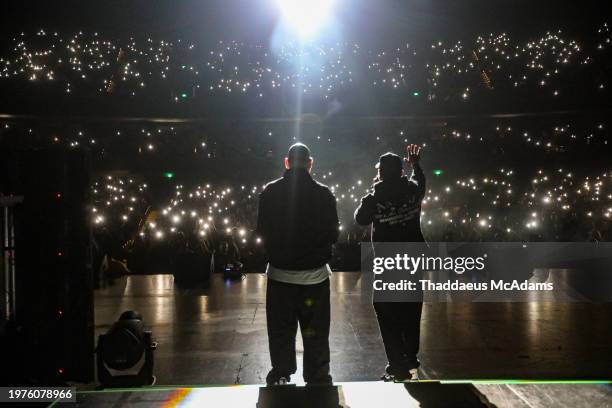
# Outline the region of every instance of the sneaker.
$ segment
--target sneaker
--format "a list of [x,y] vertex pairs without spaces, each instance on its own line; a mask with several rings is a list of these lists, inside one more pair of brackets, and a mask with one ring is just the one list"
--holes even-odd
[[290,381],[290,377],[288,377],[282,376],[277,378],[271,379],[267,379],[267,381],[266,381],[268,386],[272,386],[287,385]]
[[387,373],[385,373],[380,378],[382,381],[387,382],[393,382],[395,377]]
[[394,375],[387,373],[381,376],[381,380],[385,382],[405,383],[406,382],[418,381],[419,379],[418,372],[418,368],[414,368],[409,370],[409,374],[407,376],[399,375]]
[[409,372],[408,376],[395,376],[393,379],[394,382],[399,383],[405,383],[409,382],[418,381],[419,379],[418,372],[418,368],[414,368],[409,370]]
[[285,385],[289,383],[289,379],[285,377],[281,377],[272,384],[270,385]]
[[290,381],[290,375],[285,374],[281,374],[275,370],[273,369],[267,374],[266,379],[266,384],[269,385],[285,385],[289,383]]

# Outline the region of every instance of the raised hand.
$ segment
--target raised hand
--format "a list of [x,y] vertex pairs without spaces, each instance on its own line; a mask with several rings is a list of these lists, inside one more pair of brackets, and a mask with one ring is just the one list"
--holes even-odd
[[412,165],[414,165],[418,163],[420,159],[421,150],[421,146],[420,146],[416,144],[411,144],[407,146],[407,151],[408,155],[407,162]]

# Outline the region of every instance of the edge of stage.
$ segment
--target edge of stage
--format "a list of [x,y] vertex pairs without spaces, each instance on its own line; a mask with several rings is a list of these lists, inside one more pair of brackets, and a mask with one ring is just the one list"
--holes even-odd
[[[393,407],[463,407],[534,408],[547,407],[608,406],[612,400],[612,385],[608,382],[586,384],[532,383],[460,383],[452,384],[429,381],[421,381],[404,384],[377,382],[345,382],[326,387],[307,387],[291,385],[270,387],[255,385],[160,387],[129,389],[113,389],[97,391],[81,391],[77,393],[77,405],[84,407],[111,406],[116,408],[137,407],[169,408],[174,407],[243,407],[274,408],[278,407],[361,408],[380,406]],[[55,407],[72,406],[73,403],[55,403]]]

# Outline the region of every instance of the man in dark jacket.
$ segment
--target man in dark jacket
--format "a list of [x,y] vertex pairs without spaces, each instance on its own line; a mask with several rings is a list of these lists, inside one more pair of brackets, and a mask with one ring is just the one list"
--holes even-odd
[[[425,194],[425,176],[419,164],[420,154],[420,147],[416,145],[409,145],[407,162],[412,167],[413,175],[409,178],[404,175],[402,158],[392,153],[387,153],[381,156],[377,165],[378,175],[375,181],[373,192],[363,197],[355,213],[357,223],[364,226],[372,224],[372,242],[425,242],[420,227],[421,202]],[[386,381],[402,381],[418,379],[417,371],[419,364],[417,357],[419,347],[420,323],[422,306],[422,302],[373,302],[388,361],[386,372],[382,379]]]
[[286,170],[283,177],[268,184],[260,194],[257,229],[262,239],[268,262],[267,271],[268,280],[266,305],[269,346],[272,368],[266,379],[268,385],[287,383],[296,370],[295,338],[299,322],[304,347],[303,376],[307,384],[331,384],[332,380],[329,373],[330,281],[331,270],[328,263],[331,257],[332,245],[338,240],[339,228],[335,197],[327,187],[313,180],[310,174],[313,161],[307,146],[298,142],[290,148],[285,163]]

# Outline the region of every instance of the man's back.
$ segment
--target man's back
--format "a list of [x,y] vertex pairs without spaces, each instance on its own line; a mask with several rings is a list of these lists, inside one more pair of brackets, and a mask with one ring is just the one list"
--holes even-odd
[[[381,155],[376,166],[378,170],[377,181],[372,192],[363,197],[355,213],[355,221],[363,226],[372,224],[372,242],[424,242],[420,226],[421,203],[425,194],[426,182],[424,173],[419,164],[421,147],[415,144],[407,145],[407,159],[390,152]],[[422,302],[381,302],[374,297],[374,305],[388,361],[385,373],[381,378],[385,381],[398,381],[402,382],[417,379],[419,363],[417,356],[419,348],[420,325]],[[404,176],[404,162],[412,166],[413,173],[411,178]]]
[[286,172],[282,178],[268,184],[260,195],[257,230],[263,241],[268,261],[267,269],[266,314],[272,368],[266,377],[266,384],[271,385],[287,384],[297,368],[295,342],[298,324],[301,330],[304,348],[303,359],[303,377],[307,384],[332,385],[332,379],[329,373],[330,283],[331,270],[327,262],[331,257],[331,248],[338,236],[338,221],[335,199],[328,188],[314,181],[310,175],[313,159],[307,146],[300,142],[291,146],[285,159]]
[[289,270],[304,270],[318,268],[326,264],[331,257],[331,245],[336,242],[339,232],[335,198],[327,187],[313,180],[307,170],[298,168],[286,171],[283,177],[268,184],[260,196],[257,231],[262,237],[267,256],[271,266]]
[[379,182],[374,186],[374,191],[363,198],[361,204],[355,212],[355,218],[358,224],[363,225],[373,224],[372,241],[377,242],[420,242],[424,241],[420,226],[421,202],[425,194],[425,177],[422,170],[419,166],[415,166],[412,179],[404,176]]

